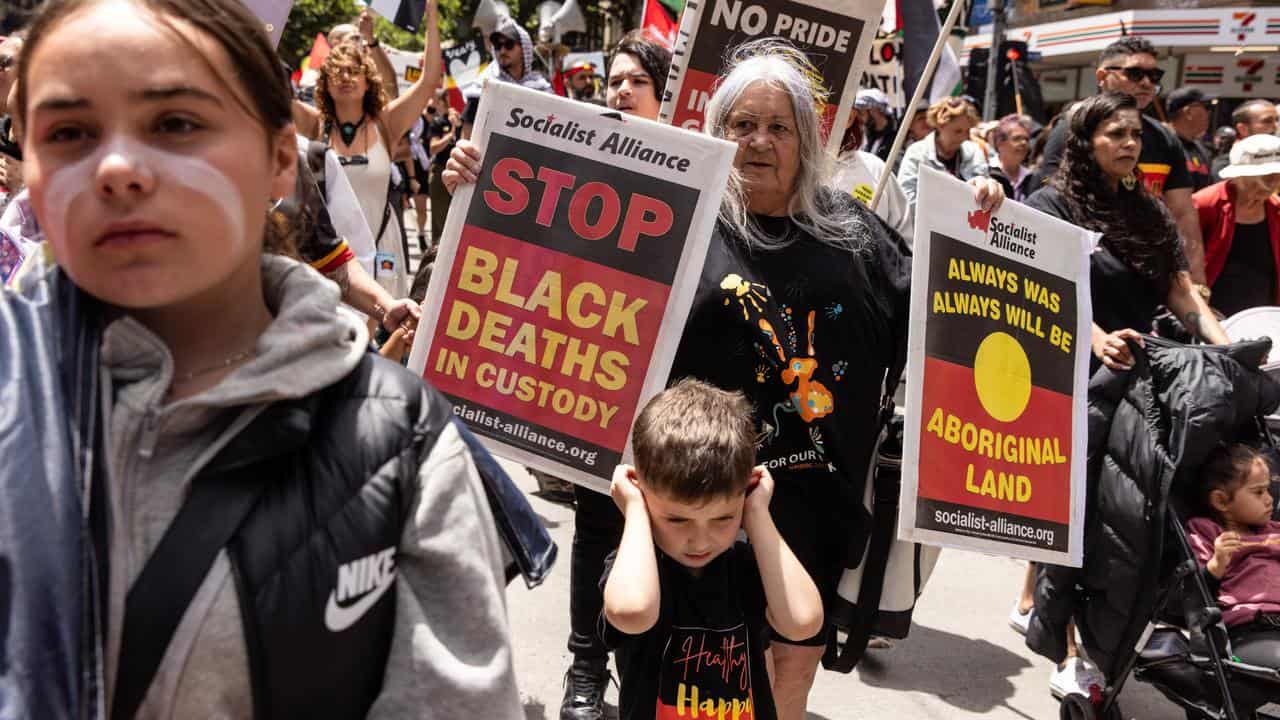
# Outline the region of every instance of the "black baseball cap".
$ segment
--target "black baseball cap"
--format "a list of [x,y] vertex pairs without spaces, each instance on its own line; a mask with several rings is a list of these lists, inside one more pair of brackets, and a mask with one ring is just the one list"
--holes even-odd
[[1207,105],[1215,99],[1209,97],[1201,90],[1197,88],[1183,87],[1175,90],[1170,93],[1166,101],[1166,110],[1169,116],[1175,115],[1182,109],[1193,104],[1199,103]]

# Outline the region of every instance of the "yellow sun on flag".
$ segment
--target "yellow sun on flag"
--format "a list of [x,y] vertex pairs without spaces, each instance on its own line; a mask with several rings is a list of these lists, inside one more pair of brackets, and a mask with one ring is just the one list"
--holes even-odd
[[990,416],[1002,422],[1012,422],[1022,415],[1028,404],[1031,392],[1031,369],[1027,354],[1015,338],[1005,332],[996,332],[987,336],[978,347],[974,362],[974,381],[979,401]]

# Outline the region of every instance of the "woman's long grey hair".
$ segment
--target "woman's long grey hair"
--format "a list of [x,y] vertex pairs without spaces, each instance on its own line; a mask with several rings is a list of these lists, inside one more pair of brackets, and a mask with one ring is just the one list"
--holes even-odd
[[[818,72],[802,52],[789,43],[776,39],[764,39],[745,43],[733,50],[728,65],[705,109],[705,132],[715,137],[726,138],[729,115],[747,89],[757,83],[765,83],[788,94],[795,115],[799,146],[798,170],[793,191],[787,206],[788,216],[802,229],[823,243],[850,250],[861,250],[869,237],[869,230],[851,203],[832,202],[833,196],[829,190],[833,161],[825,147],[821,131],[821,118],[827,104],[828,93]],[[790,244],[795,238],[772,236],[762,230],[748,209],[749,192],[738,169],[733,168],[718,216],[753,249],[776,249]]]

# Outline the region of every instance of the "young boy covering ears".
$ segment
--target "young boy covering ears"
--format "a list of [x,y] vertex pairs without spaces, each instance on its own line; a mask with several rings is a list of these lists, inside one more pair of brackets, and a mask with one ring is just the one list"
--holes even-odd
[[610,490],[626,521],[619,549],[609,557],[604,576],[604,641],[614,651],[620,675],[620,716],[622,720],[660,720],[695,717],[734,720],[773,720],[776,716],[764,654],[770,627],[784,637],[797,640],[814,636],[823,625],[823,605],[815,584],[780,535],[768,511],[774,483],[766,468],[754,466],[756,433],[749,404],[742,394],[724,391],[698,381],[684,380],[654,398],[641,412],[632,431],[636,467],[618,466]]

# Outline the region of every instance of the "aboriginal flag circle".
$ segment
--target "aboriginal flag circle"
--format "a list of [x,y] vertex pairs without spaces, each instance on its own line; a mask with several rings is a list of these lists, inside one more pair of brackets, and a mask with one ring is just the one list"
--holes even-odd
[[993,332],[983,339],[976,352],[973,367],[974,382],[979,401],[989,415],[1002,422],[1011,422],[1019,418],[1026,408],[1031,396],[1031,369],[1027,354],[1016,338],[1004,332]]

